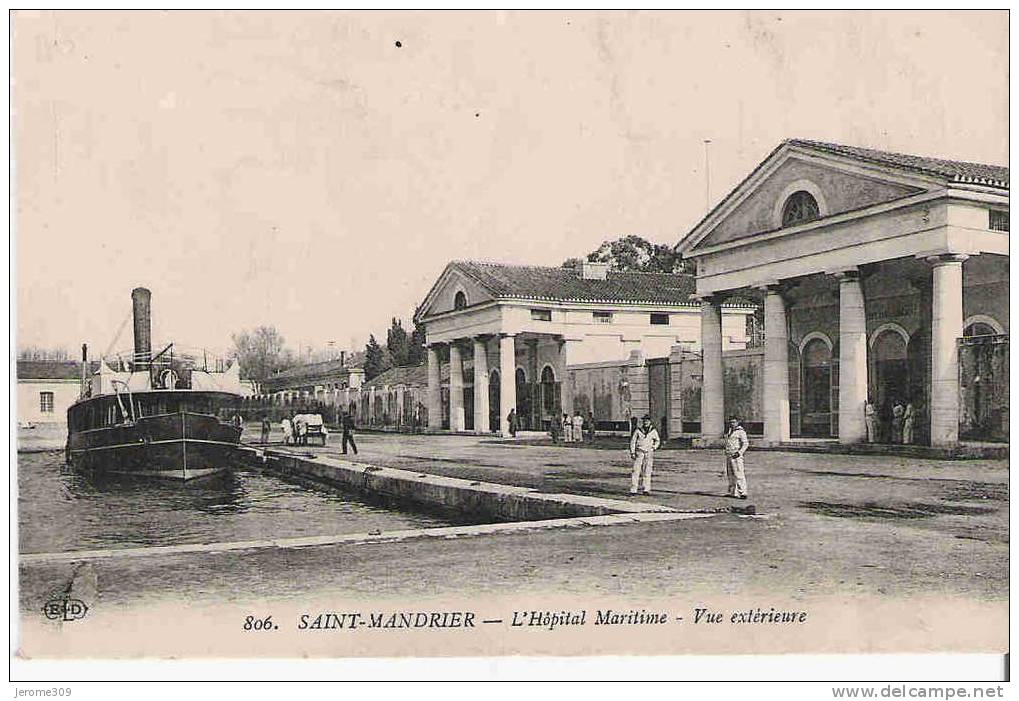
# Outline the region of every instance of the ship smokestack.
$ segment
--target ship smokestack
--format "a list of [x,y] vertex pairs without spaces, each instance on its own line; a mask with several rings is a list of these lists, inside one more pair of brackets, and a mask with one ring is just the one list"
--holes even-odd
[[151,361],[151,293],[148,289],[140,287],[132,290],[134,341],[134,363],[141,367],[148,367]]
[[88,348],[86,343],[83,343],[81,347],[82,358],[81,365],[81,370],[80,393],[84,395],[84,390],[87,383],[87,379],[89,374],[88,355]]

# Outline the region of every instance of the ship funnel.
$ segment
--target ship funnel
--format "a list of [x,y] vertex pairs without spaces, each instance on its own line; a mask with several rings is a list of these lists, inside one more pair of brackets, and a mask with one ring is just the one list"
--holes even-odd
[[140,287],[132,290],[134,341],[134,363],[140,367],[148,367],[151,361],[152,348],[151,343],[151,293],[148,289]]

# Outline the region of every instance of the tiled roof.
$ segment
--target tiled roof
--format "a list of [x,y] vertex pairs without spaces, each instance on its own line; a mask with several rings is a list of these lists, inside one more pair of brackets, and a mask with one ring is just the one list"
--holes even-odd
[[[81,361],[47,361],[17,360],[17,379],[47,380],[78,380],[81,376]],[[92,361],[91,368],[93,372],[98,369],[98,364]]]
[[1009,188],[1009,168],[1004,166],[949,160],[869,149],[832,143],[801,139],[789,139],[786,143],[820,150],[861,160],[905,169],[946,179],[952,182],[972,183],[1007,189]]
[[266,379],[266,386],[280,388],[297,384],[302,382],[311,383],[317,380],[346,378],[351,368],[339,360],[326,361],[296,366],[272,375]]
[[[424,387],[428,385],[427,374],[427,365],[423,365],[393,367],[385,371],[371,380],[363,383],[362,387],[367,388],[374,386],[388,386],[393,387],[400,385],[419,387]],[[443,379],[448,379],[449,371],[449,364],[444,362],[441,366],[441,375]]]
[[474,261],[453,261],[453,266],[483,286],[497,298],[566,302],[592,302],[608,304],[654,304],[677,305],[688,304],[695,289],[694,276],[684,274],[621,272],[609,272],[605,280],[582,279],[578,271],[571,268],[508,265]]

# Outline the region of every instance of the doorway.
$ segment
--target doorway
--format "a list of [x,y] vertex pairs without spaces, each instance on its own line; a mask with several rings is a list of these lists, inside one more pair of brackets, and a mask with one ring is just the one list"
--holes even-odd
[[518,427],[523,430],[527,430],[531,428],[530,419],[532,415],[532,403],[530,393],[530,388],[527,383],[525,373],[522,368],[517,368],[515,374],[516,396],[516,412],[518,423]]
[[804,437],[832,438],[832,354],[831,349],[824,339],[818,337],[812,339],[804,346],[802,355],[801,432]]
[[891,430],[894,405],[900,402],[904,407],[907,402],[913,400],[910,379],[910,371],[906,341],[896,329],[888,329],[881,332],[875,339],[871,349],[875,379],[873,400],[879,419],[878,442],[892,442]]
[[556,420],[562,414],[559,383],[556,382],[554,371],[551,367],[546,365],[542,370],[540,388],[542,413],[538,420],[541,422],[540,428],[545,429],[545,420]]
[[489,431],[495,432],[500,430],[501,390],[499,369],[491,370],[489,382]]

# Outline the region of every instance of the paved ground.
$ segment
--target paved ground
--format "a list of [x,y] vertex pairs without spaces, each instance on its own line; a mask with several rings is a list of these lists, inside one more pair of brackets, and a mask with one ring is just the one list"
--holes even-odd
[[[1008,465],[1006,461],[943,461],[752,451],[746,456],[751,502],[765,519],[726,514],[690,521],[510,533],[463,538],[257,552],[220,552],[95,563],[94,574],[102,612],[129,611],[138,606],[223,603],[257,610],[268,602],[349,601],[421,600],[492,601],[502,597],[601,597],[629,607],[654,598],[695,606],[700,601],[803,602],[803,606],[844,606],[832,613],[843,626],[855,621],[896,650],[894,639],[881,633],[875,606],[893,605],[891,615],[904,616],[903,630],[921,641],[927,631],[951,649],[954,631],[968,623],[945,619],[943,614],[978,608],[979,625],[994,629],[993,639],[1003,639],[1008,597]],[[621,441],[603,440],[594,446],[575,448],[469,437],[357,434],[361,462],[572,493],[654,501],[685,510],[719,509],[737,503],[725,497],[721,458],[716,451],[664,450],[657,455],[653,496],[628,496],[629,462]],[[24,614],[35,617],[55,582],[68,582],[68,564],[23,567],[20,596]],[[338,453],[338,435],[325,448],[309,447],[308,452]],[[847,649],[832,639],[832,649]]]
[[[1008,461],[950,461],[753,451],[746,458],[751,505],[771,519],[753,522],[727,517],[706,522],[634,527],[642,534],[618,539],[615,533],[540,535],[541,539],[575,541],[583,548],[598,542],[598,550],[611,560],[613,550],[629,558],[642,548],[641,570],[697,567],[706,579],[744,569],[753,585],[779,586],[790,594],[824,587],[854,593],[953,593],[996,599],[1008,597]],[[582,448],[485,438],[359,433],[360,462],[529,487],[547,491],[653,501],[686,510],[713,510],[741,503],[724,496],[723,460],[716,451],[665,449],[657,454],[652,497],[628,495],[630,466],[624,443],[617,439],[601,439]],[[300,449],[338,454],[339,435],[331,435],[327,446]],[[672,579],[651,586],[677,587]],[[547,572],[541,576],[561,580],[564,575]]]

